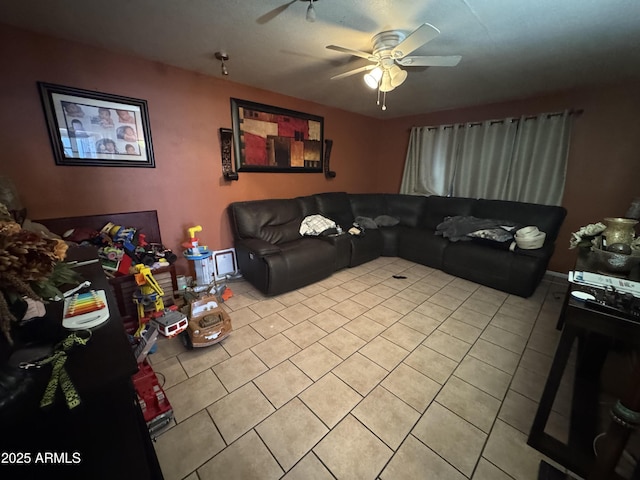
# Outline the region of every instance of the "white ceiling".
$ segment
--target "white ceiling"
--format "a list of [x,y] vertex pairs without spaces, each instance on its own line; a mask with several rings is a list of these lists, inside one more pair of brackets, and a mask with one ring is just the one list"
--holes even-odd
[[[213,58],[216,51],[228,52],[229,80],[379,118],[388,118],[525,97],[541,93],[589,85],[640,80],[640,0],[318,0],[314,3],[317,16],[315,24],[304,20],[309,1],[301,0],[13,0],[0,2],[0,22],[220,77],[220,63]],[[396,29],[409,33],[426,21],[439,28],[442,34],[413,53],[419,55],[463,55],[458,67],[412,67],[406,82],[388,95],[386,112],[376,106],[376,92],[365,87],[361,74],[331,81],[329,77],[369,63],[365,60],[324,48],[330,44],[371,52],[371,38],[380,31]]]

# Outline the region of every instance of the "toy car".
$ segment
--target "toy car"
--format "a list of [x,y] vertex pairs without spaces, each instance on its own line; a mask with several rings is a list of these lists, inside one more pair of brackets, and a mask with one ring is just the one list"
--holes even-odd
[[169,309],[166,309],[158,315],[151,315],[151,322],[156,325],[160,333],[166,337],[170,338],[183,332],[187,327],[187,319],[184,314],[178,311]]
[[180,335],[187,349],[199,348],[209,346],[219,342],[228,336],[232,330],[231,319],[227,312],[218,305],[215,296],[208,296],[200,300],[194,301],[191,305],[190,310],[190,317],[186,331]]

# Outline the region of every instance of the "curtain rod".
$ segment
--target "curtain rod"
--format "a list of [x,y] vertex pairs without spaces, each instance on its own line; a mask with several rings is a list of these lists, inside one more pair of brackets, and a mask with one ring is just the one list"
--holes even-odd
[[[481,125],[485,122],[461,122],[463,123],[436,126],[420,127],[413,126],[410,130],[414,128],[426,128],[430,130],[441,128],[447,129],[448,128],[452,128],[456,125],[462,125],[466,127],[469,127]],[[570,109],[567,114],[572,115],[579,116],[585,111],[582,109]],[[564,112],[555,112],[551,113],[545,115],[549,118],[556,116],[560,116],[564,114]],[[500,120],[491,120],[490,125],[502,123],[509,119],[502,119]],[[524,121],[538,118],[541,114],[536,115],[526,116],[524,118]],[[511,123],[519,122],[521,118],[512,118]]]

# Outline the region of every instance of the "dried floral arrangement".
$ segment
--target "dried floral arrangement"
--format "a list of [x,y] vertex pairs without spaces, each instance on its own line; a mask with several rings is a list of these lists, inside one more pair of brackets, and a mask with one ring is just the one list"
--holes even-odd
[[591,247],[592,243],[592,240],[598,236],[606,229],[606,225],[600,222],[594,224],[590,224],[582,227],[576,232],[572,233],[570,241],[569,249],[573,249],[579,247]]
[[58,287],[64,284],[78,283],[79,275],[63,262],[68,246],[64,241],[47,237],[43,234],[24,229],[16,222],[6,206],[0,202],[0,330],[12,345],[11,323],[20,321],[12,312],[12,307],[28,298],[37,301],[42,301],[62,295]]

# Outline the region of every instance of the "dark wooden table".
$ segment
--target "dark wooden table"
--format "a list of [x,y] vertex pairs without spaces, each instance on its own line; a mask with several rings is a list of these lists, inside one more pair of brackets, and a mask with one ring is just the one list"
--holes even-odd
[[[577,290],[593,293],[598,298],[604,295],[604,290],[571,284],[566,296],[558,324],[562,331],[550,371],[528,439],[528,444],[574,473],[590,480],[611,479],[618,478],[614,471],[633,426],[626,427],[615,421],[611,421],[606,435],[598,442],[599,454],[596,458],[593,452],[593,440],[598,433],[597,426],[599,384],[598,376],[610,349],[615,343],[630,348],[640,347],[640,323],[615,312],[605,312],[592,308],[586,303],[572,298],[571,292]],[[577,357],[568,443],[564,443],[544,431],[574,344],[577,344]],[[619,403],[632,411],[640,411],[640,370],[636,369],[629,377],[624,379],[622,388],[625,393]],[[576,270],[595,271],[594,266],[590,264],[589,258],[579,258]],[[635,279],[637,270],[630,274]]]
[[[31,459],[29,463],[20,465],[0,464],[0,478],[42,478],[121,479],[130,478],[138,480],[162,478],[160,467],[141,411],[138,405],[131,378],[138,368],[120,318],[117,307],[100,264],[93,262],[77,268],[84,278],[92,282],[91,289],[105,290],[110,313],[110,319],[93,329],[87,346],[75,348],[69,355],[65,366],[82,400],[78,407],[69,410],[60,391],[53,407],[45,410],[36,408],[0,426],[0,455],[5,454],[5,459],[10,459],[6,453],[28,453]],[[69,251],[68,261],[98,259],[94,248],[80,247]],[[46,318],[53,323],[62,322],[62,301],[48,304]],[[57,463],[36,464],[35,460],[45,452],[59,454]],[[63,338],[71,332],[60,329],[58,334]],[[78,459],[79,463],[60,461]]]

